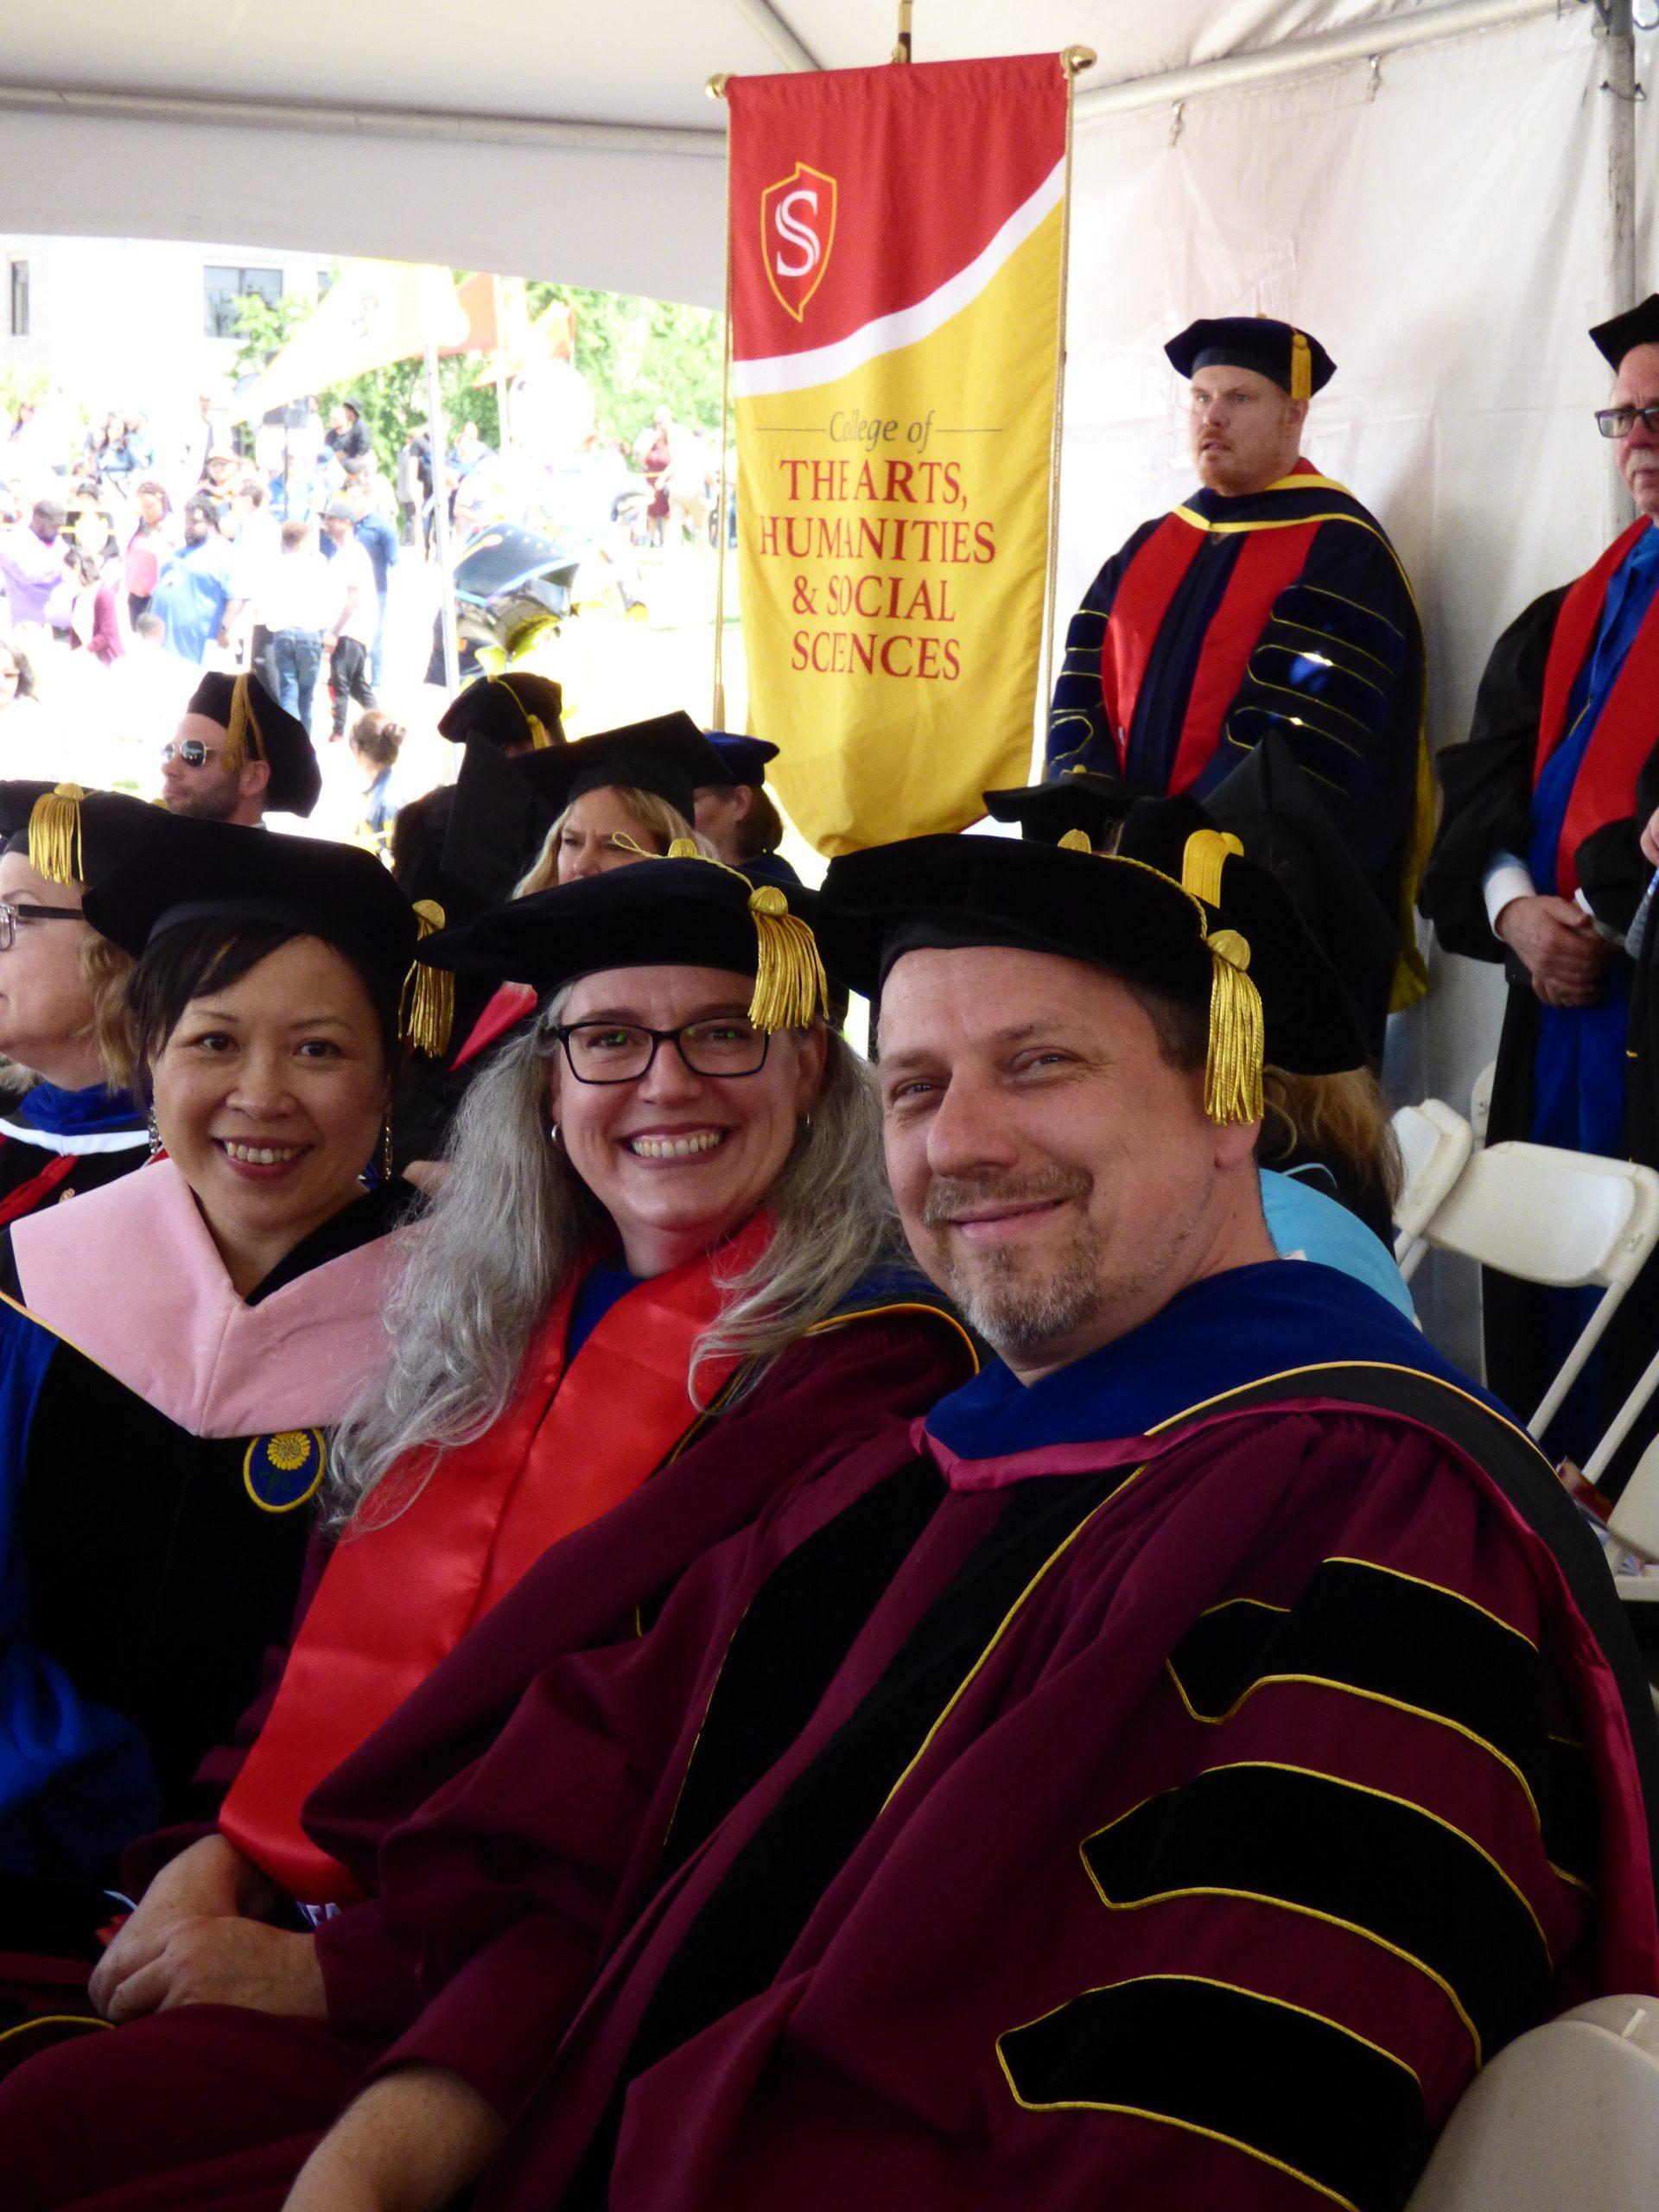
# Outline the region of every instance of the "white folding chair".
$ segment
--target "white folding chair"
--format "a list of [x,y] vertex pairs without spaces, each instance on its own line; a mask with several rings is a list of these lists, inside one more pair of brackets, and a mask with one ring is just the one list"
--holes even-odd
[[[1659,1559],[1659,1437],[1653,1439],[1641,1454],[1619,1497],[1609,1514],[1607,1525],[1612,1535],[1647,1559]],[[1616,1422],[1586,1465],[1584,1472],[1587,1480],[1595,1480],[1622,1440]],[[1659,1579],[1655,1579],[1655,1592],[1659,1594]]]
[[1477,1077],[1471,1088],[1470,1121],[1477,1143],[1484,1144],[1487,1135],[1496,1068],[1496,1059],[1488,1062]]
[[1405,2212],[1650,2212],[1659,2199],[1659,1998],[1620,1996],[1598,1999],[1530,2031],[1505,2048],[1478,2075],[1451,2116]]
[[1423,1231],[1464,1171],[1475,1143],[1471,1126],[1443,1101],[1429,1098],[1416,1106],[1402,1107],[1391,1120],[1405,1166],[1405,1181],[1393,1214],[1396,1230],[1395,1255],[1405,1279],[1409,1281],[1424,1255]]
[[[1586,1481],[1597,1484],[1659,1384],[1659,1354],[1657,1352],[1630,1392],[1582,1469]],[[1652,1454],[1651,1446],[1631,1476],[1632,1484]],[[1656,1467],[1653,1478],[1656,1486],[1656,1500],[1659,1503],[1659,1467]]]
[[1528,1425],[1534,1437],[1542,1436],[1659,1238],[1659,1173],[1642,1166],[1512,1140],[1472,1151],[1457,1183],[1424,1229],[1424,1241],[1533,1284],[1565,1288],[1602,1285],[1604,1294]]

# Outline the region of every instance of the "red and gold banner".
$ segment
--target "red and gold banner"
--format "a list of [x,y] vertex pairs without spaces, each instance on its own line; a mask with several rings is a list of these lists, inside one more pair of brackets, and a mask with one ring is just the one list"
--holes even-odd
[[1059,54],[730,80],[730,240],[741,586],[751,729],[782,748],[772,774],[793,822],[820,851],[833,855],[894,838],[963,827],[982,815],[982,790],[1027,780],[1040,656],[1058,356],[1069,80]]

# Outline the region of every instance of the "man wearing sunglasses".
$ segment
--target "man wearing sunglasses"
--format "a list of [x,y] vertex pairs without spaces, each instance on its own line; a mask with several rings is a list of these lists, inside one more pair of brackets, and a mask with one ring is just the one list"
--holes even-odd
[[257,677],[213,673],[203,676],[175,731],[162,752],[162,802],[170,813],[258,827],[270,810],[309,816],[321,792],[321,772],[308,734],[301,721],[283,709]]
[[[1659,741],[1659,308],[1658,294],[1589,333],[1617,379],[1593,425],[1611,450],[1637,516],[1583,576],[1537,599],[1497,640],[1482,681],[1469,741],[1440,756],[1446,806],[1421,901],[1448,950],[1504,964],[1510,986],[1492,1099],[1490,1138],[1522,1137],[1587,1153],[1659,1161],[1659,1130],[1627,1125],[1625,1103],[1630,962],[1623,944],[1653,874],[1637,837],[1656,801],[1642,771]],[[1516,1403],[1528,1402],[1582,1324],[1558,1294],[1529,1293],[1503,1278],[1488,1278],[1485,1307],[1490,1381]],[[1649,1353],[1659,1298],[1627,1300],[1604,1360],[1603,1401],[1616,1408],[1631,1379],[1621,1336],[1639,1368]],[[1582,1415],[1585,1433],[1554,1440],[1574,1458],[1603,1425],[1593,1402]],[[1585,423],[1586,462],[1605,456]]]

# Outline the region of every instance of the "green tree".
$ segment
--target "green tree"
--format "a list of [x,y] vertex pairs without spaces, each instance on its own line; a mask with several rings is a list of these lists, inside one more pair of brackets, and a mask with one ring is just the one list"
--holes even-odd
[[240,344],[233,365],[236,376],[258,372],[274,357],[312,311],[312,302],[302,296],[284,295],[273,301],[257,291],[238,295],[233,304],[234,327]]
[[[574,308],[575,325],[575,363],[593,391],[601,436],[632,445],[661,405],[668,405],[681,422],[717,435],[720,417],[721,318],[685,305],[531,280],[526,289],[532,318],[556,300]],[[337,400],[351,397],[359,408],[382,468],[391,472],[411,423],[425,421],[424,364],[413,359],[392,363],[315,396],[325,414]],[[251,293],[237,300],[238,373],[260,369],[293,334],[313,308],[308,299],[286,296],[274,302]],[[448,434],[452,441],[462,423],[471,420],[491,447],[499,445],[499,410],[493,381],[474,384],[483,365],[478,355],[464,354],[440,360],[439,373]],[[455,271],[458,284],[469,272]]]
[[526,287],[532,318],[556,300],[573,307],[575,322],[575,362],[594,391],[600,434],[632,444],[662,404],[669,406],[678,420],[712,433],[719,430],[722,318],[710,312],[677,303],[533,281]]

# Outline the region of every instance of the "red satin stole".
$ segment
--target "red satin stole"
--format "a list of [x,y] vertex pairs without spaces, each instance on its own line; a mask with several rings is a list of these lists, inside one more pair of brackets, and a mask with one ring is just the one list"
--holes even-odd
[[[302,1833],[300,1812],[312,1789],[371,1734],[551,1545],[621,1503],[673,1453],[701,1417],[687,1389],[693,1345],[719,1314],[724,1294],[715,1278],[715,1259],[727,1279],[751,1267],[770,1236],[770,1218],[760,1216],[719,1249],[632,1289],[605,1314],[567,1369],[564,1344],[579,1279],[565,1286],[526,1358],[524,1379],[508,1411],[483,1438],[446,1454],[412,1503],[395,1518],[342,1539],[332,1554],[290,1652],[272,1709],[220,1811],[220,1831],[290,1895],[305,1903],[343,1902],[359,1893],[349,1875]],[[698,1397],[710,1403],[739,1363],[711,1358],[697,1367]],[[400,1470],[387,1476],[394,1498]]]
[[[1199,650],[1169,781],[1170,792],[1184,791],[1202,772],[1220,742],[1224,715],[1243,681],[1249,658],[1279,593],[1301,575],[1319,522],[1280,524],[1268,522],[1232,526],[1245,539]],[[1197,554],[1211,532],[1179,509],[1165,518],[1130,561],[1114,599],[1102,648],[1102,683],[1106,715],[1117,747],[1120,766],[1127,771],[1128,734],[1162,623]],[[1318,474],[1306,460],[1299,461],[1293,474]]]
[[456,1068],[468,1064],[535,1010],[537,995],[529,987],[508,982],[498,987],[481,1013],[453,1063]]
[[[1557,854],[1556,887],[1559,895],[1570,899],[1577,890],[1576,853],[1580,844],[1598,829],[1631,812],[1637,777],[1659,733],[1659,609],[1644,619],[1607,697],[1580,763],[1563,821]],[[1644,517],[1630,525],[1567,594],[1556,620],[1548,658],[1534,772],[1535,786],[1551,755],[1567,734],[1567,714],[1574,682],[1593,645],[1611,578],[1649,524]]]
[[45,1202],[54,1190],[68,1179],[76,1164],[76,1155],[66,1154],[51,1160],[0,1201],[0,1226],[4,1226],[28,1215]]

